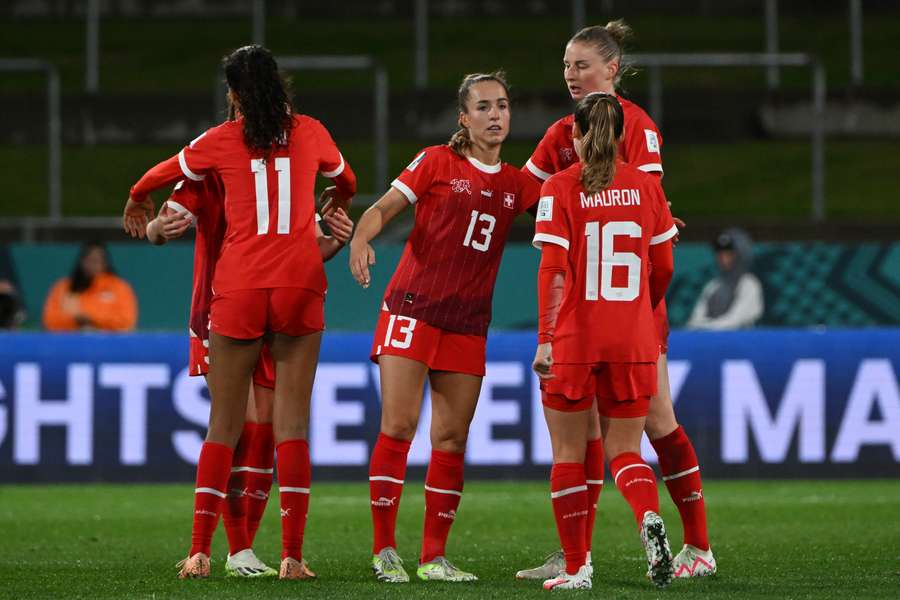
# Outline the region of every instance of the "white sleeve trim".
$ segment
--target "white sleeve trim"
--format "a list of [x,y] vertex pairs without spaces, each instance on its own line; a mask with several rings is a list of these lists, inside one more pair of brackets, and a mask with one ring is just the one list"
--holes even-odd
[[651,237],[650,241],[650,245],[656,245],[665,242],[669,240],[678,234],[677,226],[673,224],[671,228],[665,232],[661,234]]
[[315,215],[315,222],[317,223],[323,220],[319,213],[314,213]]
[[205,175],[199,175],[190,170],[186,162],[184,155],[184,150],[182,149],[178,155],[179,164],[184,175],[188,178],[195,181],[201,181],[205,179]]
[[403,193],[411,204],[415,204],[417,201],[417,197],[414,191],[409,187],[398,179],[395,179],[390,185],[402,193]]
[[650,173],[651,172],[658,172],[663,173],[663,168],[661,163],[648,163],[636,167],[641,171]]
[[343,158],[342,154],[339,153],[340,159],[340,164],[335,170],[326,172],[325,171],[319,172],[323,177],[332,179],[337,177],[344,171],[345,167],[345,162]]
[[545,233],[536,233],[533,239],[533,247],[540,249],[544,242],[558,245],[569,251],[569,240],[559,236]]
[[544,171],[539,168],[533,163],[530,158],[526,163],[526,168],[533,174],[539,178],[543,181],[545,181],[551,177],[551,174]]
[[167,202],[168,207],[177,212],[185,213],[193,219],[195,218],[194,214],[189,210],[185,207],[179,203],[173,200],[169,199]]

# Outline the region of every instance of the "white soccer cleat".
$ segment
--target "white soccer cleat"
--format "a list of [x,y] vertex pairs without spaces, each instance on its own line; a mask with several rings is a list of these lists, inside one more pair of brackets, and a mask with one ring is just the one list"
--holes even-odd
[[715,575],[717,571],[717,565],[711,549],[704,551],[686,543],[674,560],[674,577],[679,578],[684,578],[703,577]]
[[543,589],[552,591],[561,590],[588,590],[592,589],[592,577],[590,565],[585,564],[581,566],[576,574],[572,575],[567,574],[565,570],[559,573],[556,577],[548,579],[543,582]]
[[252,550],[248,548],[233,555],[228,555],[225,565],[226,575],[230,577],[242,577],[246,578],[269,577],[273,577],[278,575],[278,571],[268,566],[259,559]]
[[388,583],[405,583],[409,582],[409,577],[402,565],[402,560],[394,548],[386,547],[380,551],[378,555],[373,555],[372,564],[372,568],[376,578],[380,581]]
[[557,550],[546,557],[544,563],[540,566],[529,569],[521,570],[516,573],[516,579],[535,580],[548,580],[554,578],[566,569],[566,564],[565,557],[562,550]]
[[657,514],[648,510],[644,516],[641,527],[640,535],[646,553],[648,565],[647,577],[659,588],[666,587],[674,578],[673,558],[667,537],[663,519]]

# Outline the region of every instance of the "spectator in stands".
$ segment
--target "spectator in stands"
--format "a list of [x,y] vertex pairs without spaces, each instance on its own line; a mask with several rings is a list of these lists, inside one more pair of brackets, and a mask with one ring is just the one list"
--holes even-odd
[[97,241],[82,246],[78,259],[70,276],[59,280],[52,287],[45,303],[43,318],[46,329],[52,331],[91,330],[126,331],[134,329],[137,318],[137,302],[131,287],[127,282],[115,275],[110,263],[106,247]]
[[736,228],[730,228],[719,234],[714,242],[717,264],[720,272],[719,276],[710,281],[703,289],[687,324],[687,328],[713,330],[732,330],[752,327],[764,313],[764,302],[762,286],[758,278],[749,271],[752,261],[752,241],[744,231]]
[[0,278],[0,330],[7,330],[16,329],[25,319],[25,311],[16,287],[12,282],[4,278]]

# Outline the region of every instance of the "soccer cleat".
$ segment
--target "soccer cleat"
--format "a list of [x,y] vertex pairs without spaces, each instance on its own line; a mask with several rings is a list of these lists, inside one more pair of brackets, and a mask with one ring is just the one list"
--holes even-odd
[[279,578],[285,580],[297,580],[312,579],[317,576],[310,570],[305,560],[299,561],[290,557],[282,559],[280,567]]
[[686,543],[674,560],[674,577],[681,578],[703,577],[708,576],[715,575],[717,571],[717,565],[711,549],[704,551]]
[[565,570],[559,573],[556,577],[548,579],[543,582],[543,589],[555,591],[558,590],[572,590],[576,589],[583,590],[588,590],[592,589],[592,576],[590,567],[586,564],[581,566],[576,574],[572,575],[567,574]]
[[641,527],[641,539],[646,553],[648,565],[647,577],[659,588],[665,587],[672,581],[674,573],[672,552],[669,545],[663,520],[659,515],[648,510],[644,516]]
[[477,581],[478,577],[473,574],[461,570],[448,561],[445,557],[440,556],[435,558],[430,562],[419,565],[417,572],[417,576],[421,579],[427,581],[470,582],[468,581]]
[[180,561],[175,566],[179,568],[178,579],[204,578],[208,578],[210,574],[210,558],[205,554],[199,552],[191,556]]
[[389,583],[405,583],[409,582],[409,577],[402,565],[402,560],[399,556],[394,548],[386,547],[380,551],[378,555],[373,555],[372,564],[372,568],[377,580]]
[[565,557],[562,550],[557,550],[546,557],[545,562],[540,566],[529,569],[521,570],[516,573],[516,579],[539,580],[548,580],[554,578],[566,569],[566,564]]
[[225,565],[226,575],[230,577],[243,577],[247,578],[268,577],[276,576],[280,573],[274,569],[268,566],[259,559],[252,550],[248,548],[239,552],[234,555],[228,555]]

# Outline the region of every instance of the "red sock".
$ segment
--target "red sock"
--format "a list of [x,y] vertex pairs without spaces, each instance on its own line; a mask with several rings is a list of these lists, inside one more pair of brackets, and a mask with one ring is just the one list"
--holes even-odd
[[306,440],[296,439],[282,442],[277,447],[279,492],[281,508],[282,532],[282,559],[289,557],[302,562],[302,547],[309,502],[311,475],[311,469],[308,444]]
[[656,477],[651,467],[643,460],[639,454],[626,452],[618,455],[610,461],[610,466],[616,485],[631,508],[639,527],[646,511],[659,512],[659,503]]
[[585,540],[586,552],[591,552],[592,542],[598,499],[602,490],[604,475],[604,453],[602,439],[588,440],[584,465],[587,487],[588,508]]
[[247,463],[248,467],[246,483],[247,514],[246,519],[246,524],[249,546],[252,547],[253,543],[267,504],[273,477],[274,453],[274,437],[271,423],[256,423],[254,434],[247,452]]
[[684,542],[703,550],[709,550],[705,504],[702,492],[702,484],[698,461],[692,444],[681,426],[671,433],[651,442],[659,457],[659,463],[663,479],[672,499],[679,511],[683,526]]
[[370,499],[374,533],[373,554],[377,554],[386,547],[396,548],[395,528],[407,465],[407,458],[411,442],[379,434],[372,452],[369,471]]
[[229,554],[233,555],[250,547],[246,524],[247,499],[246,492],[247,468],[247,459],[248,451],[255,429],[255,424],[251,422],[246,422],[234,453],[233,457],[230,477],[228,483],[228,495],[224,504],[223,513],[223,521],[229,545]]
[[201,552],[210,557],[211,551],[211,541],[218,522],[226,492],[233,452],[231,448],[223,444],[211,442],[203,442],[197,468],[192,536],[192,543],[189,556]]
[[432,450],[425,483],[425,511],[423,541],[420,562],[426,563],[439,556],[445,556],[445,549],[451,526],[454,522],[463,491],[464,453],[454,453]]
[[588,506],[588,488],[586,481],[584,464],[578,463],[554,463],[551,470],[551,500],[558,532],[566,561],[566,572],[571,575],[575,574],[581,566],[585,564],[587,551],[585,530],[587,526]]

